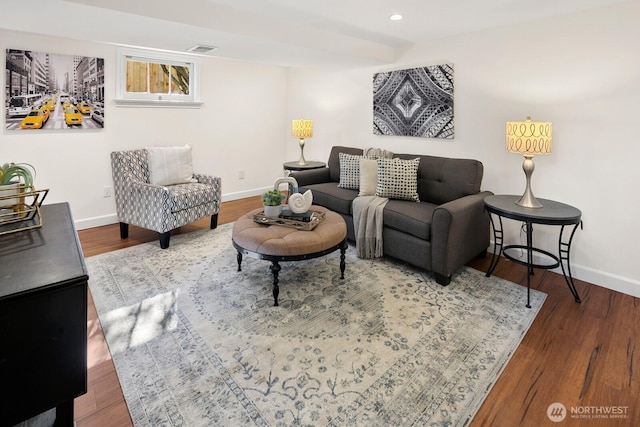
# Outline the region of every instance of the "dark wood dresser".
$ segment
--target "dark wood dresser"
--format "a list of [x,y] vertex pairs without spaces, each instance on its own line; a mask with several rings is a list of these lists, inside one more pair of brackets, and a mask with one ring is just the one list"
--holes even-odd
[[73,426],[73,399],[87,392],[87,290],[88,274],[68,203],[60,203],[42,206],[42,227],[0,236],[0,426],[9,426],[30,418],[52,408],[56,408],[56,426]]

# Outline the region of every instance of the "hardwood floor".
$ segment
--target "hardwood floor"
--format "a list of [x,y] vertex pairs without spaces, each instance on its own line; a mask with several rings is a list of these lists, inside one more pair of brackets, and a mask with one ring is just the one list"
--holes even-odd
[[[631,426],[640,422],[640,352],[636,330],[640,330],[639,299],[580,281],[575,281],[583,303],[575,303],[561,275],[537,269],[532,279],[532,287],[547,293],[548,297],[530,329],[472,422],[470,426],[531,426],[554,425],[577,426]],[[89,302],[88,393],[75,400],[76,426],[132,426],[131,419],[98,320],[91,296]],[[149,241],[158,241],[156,233],[130,226],[129,239],[120,240],[118,224],[78,231],[85,258]],[[242,214],[261,205],[259,197],[223,203],[219,217],[219,224],[233,222]],[[494,275],[526,286],[526,268],[502,258]],[[551,422],[547,415],[549,405],[556,402],[563,403],[569,413],[562,423]],[[180,233],[209,228],[209,219],[204,219],[179,229]],[[470,261],[470,266],[485,272],[491,259],[487,258]],[[603,418],[603,414],[611,414],[612,409],[627,418]],[[580,418],[572,418],[571,409],[579,412]]]

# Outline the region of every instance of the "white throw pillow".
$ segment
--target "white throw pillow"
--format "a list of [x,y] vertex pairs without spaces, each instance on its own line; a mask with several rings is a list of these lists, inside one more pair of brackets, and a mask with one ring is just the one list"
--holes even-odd
[[193,173],[191,149],[191,145],[188,144],[183,147],[147,147],[148,157],[148,164],[150,176],[150,183],[156,185],[171,185],[192,182]]
[[359,163],[360,171],[360,175],[359,196],[370,196],[375,194],[378,179],[377,166],[377,161],[374,159],[361,158]]

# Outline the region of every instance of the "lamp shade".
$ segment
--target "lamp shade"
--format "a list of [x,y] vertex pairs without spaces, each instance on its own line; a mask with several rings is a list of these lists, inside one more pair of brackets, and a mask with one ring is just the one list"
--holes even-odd
[[506,122],[506,147],[507,151],[531,156],[536,155],[550,154],[552,150],[552,123],[548,122],[533,122],[529,116],[526,121],[514,122]]
[[292,137],[303,138],[312,137],[313,133],[313,120],[306,120],[303,119],[299,120],[292,120]]

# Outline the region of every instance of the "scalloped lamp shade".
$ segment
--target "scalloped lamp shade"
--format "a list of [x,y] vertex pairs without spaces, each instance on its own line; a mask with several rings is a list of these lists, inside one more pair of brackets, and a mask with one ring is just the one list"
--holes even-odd
[[293,137],[299,138],[299,141],[301,153],[300,158],[298,162],[299,165],[306,165],[307,162],[304,157],[303,151],[305,143],[304,139],[307,138],[312,137],[313,133],[313,121],[301,119],[302,120],[292,120],[292,124],[291,128]]
[[533,160],[533,155],[544,155],[552,153],[552,123],[548,122],[533,122],[529,116],[526,121],[512,122],[506,122],[506,147],[507,151],[524,155],[523,168],[526,179],[526,188],[524,194],[516,203],[521,206],[529,208],[539,208],[543,205],[535,198],[531,189],[531,176],[535,168]]

